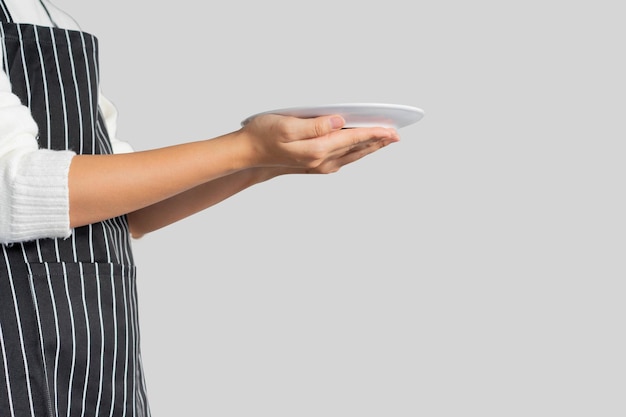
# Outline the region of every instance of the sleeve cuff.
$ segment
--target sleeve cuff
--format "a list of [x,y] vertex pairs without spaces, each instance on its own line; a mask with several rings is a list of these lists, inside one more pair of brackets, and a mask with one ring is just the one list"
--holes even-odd
[[15,242],[47,237],[54,238],[68,238],[72,233],[69,220],[69,196],[68,177],[70,164],[75,153],[70,151],[37,150],[22,155],[16,168],[10,205],[10,232],[11,240]]

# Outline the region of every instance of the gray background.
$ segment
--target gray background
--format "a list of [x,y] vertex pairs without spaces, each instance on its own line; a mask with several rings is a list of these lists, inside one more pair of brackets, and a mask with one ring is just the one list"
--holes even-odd
[[244,2],[59,0],[55,2],[101,39],[102,90],[120,109],[118,136],[141,150],[212,137],[237,129],[239,122],[250,114],[279,107],[346,102],[384,102],[420,106],[427,114],[420,123],[401,129],[402,141],[332,176],[285,177],[255,187],[210,210],[136,241],[144,357],[154,416],[480,416],[626,416],[626,352],[624,151],[626,98],[625,27],[619,1],[389,1]]

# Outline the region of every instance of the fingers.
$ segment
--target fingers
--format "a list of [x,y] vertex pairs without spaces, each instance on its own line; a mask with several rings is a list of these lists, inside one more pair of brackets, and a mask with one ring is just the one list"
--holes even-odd
[[315,168],[306,170],[306,173],[328,174],[336,172],[344,166],[357,161],[368,155],[369,155],[392,143],[396,142],[398,140],[381,140],[377,141],[373,141],[365,142],[353,148],[336,158],[326,160]]
[[352,163],[385,147],[394,142],[392,141],[385,140],[383,141],[379,141],[367,143],[355,148],[340,158],[335,161],[338,165],[343,166]]
[[[322,136],[321,135],[300,142],[307,150],[301,155],[307,155],[307,167],[311,172],[324,173],[335,172],[342,166],[355,161],[389,144],[399,141],[399,135],[395,129],[379,127],[372,128],[361,128],[339,129]],[[322,128],[328,126],[323,117],[315,120],[317,126]],[[318,130],[318,134],[324,130]]]
[[375,128],[364,128],[344,129],[333,134],[332,140],[336,153],[343,154],[354,151],[358,151],[362,148],[368,148],[379,143],[380,147],[399,141],[399,135],[395,129],[377,127]]

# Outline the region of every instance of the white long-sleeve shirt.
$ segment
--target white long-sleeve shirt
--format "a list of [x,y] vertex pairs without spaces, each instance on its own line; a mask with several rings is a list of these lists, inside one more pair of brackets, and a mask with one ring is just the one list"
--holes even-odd
[[[70,163],[76,153],[69,151],[58,151],[39,149],[37,141],[38,128],[29,111],[12,92],[10,82],[5,72],[0,70],[0,243],[18,242],[48,237],[70,237],[68,176]],[[4,0],[15,23],[26,23],[49,26],[53,25],[47,13],[38,0]],[[117,113],[113,104],[100,94],[99,102],[115,153],[131,152],[133,148],[128,144],[115,138]],[[69,16],[48,2],[44,0],[49,13],[56,24],[63,28],[79,30],[78,24]],[[0,52],[0,65],[5,54]]]

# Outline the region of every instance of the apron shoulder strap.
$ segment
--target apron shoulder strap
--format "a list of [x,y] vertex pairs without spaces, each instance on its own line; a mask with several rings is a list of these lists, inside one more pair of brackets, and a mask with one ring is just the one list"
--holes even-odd
[[39,1],[46,13],[50,21],[55,28],[59,28],[57,24],[52,17],[46,5],[45,5],[43,0],[39,0]]
[[11,15],[4,1],[5,0],[0,0],[0,22],[5,23],[13,23],[13,20]]
[[[5,23],[14,23],[13,19],[6,4],[4,0],[0,0],[0,22]],[[43,0],[39,0],[39,2],[43,8],[47,15],[50,21],[54,27],[58,27],[58,26],[52,17],[47,7],[44,3]]]

